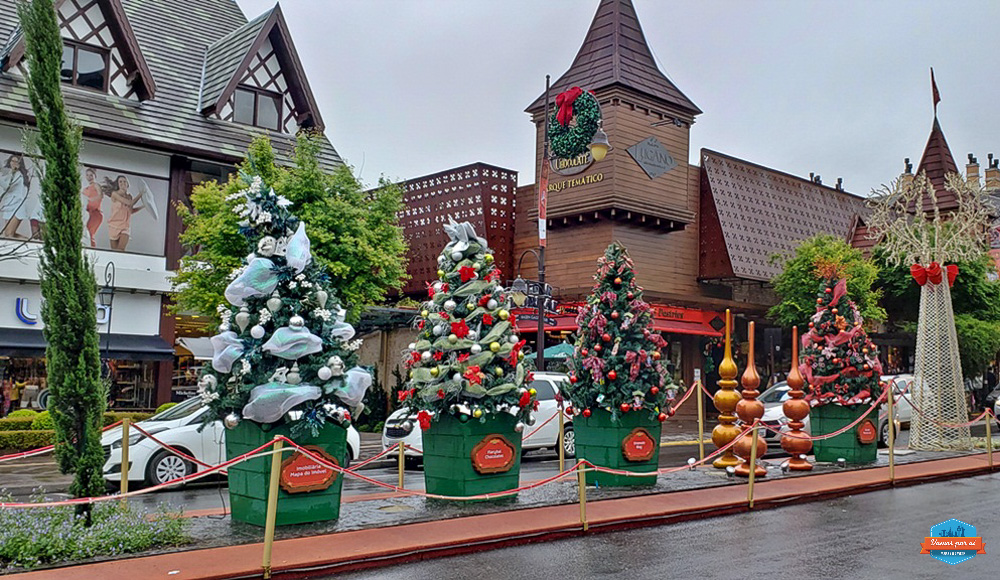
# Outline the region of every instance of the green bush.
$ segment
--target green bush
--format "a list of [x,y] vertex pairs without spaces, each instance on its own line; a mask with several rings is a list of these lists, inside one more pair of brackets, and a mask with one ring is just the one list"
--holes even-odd
[[50,430],[54,429],[54,423],[49,412],[47,411],[43,411],[35,416],[31,424],[31,430]]
[[19,409],[9,413],[6,417],[33,417],[39,413],[32,409]]
[[177,403],[173,402],[169,402],[163,404],[156,408],[154,415],[162,412],[177,405]]
[[30,430],[33,421],[33,417],[25,417],[21,416],[19,417],[9,417],[0,419],[0,431],[15,431]]
[[148,419],[152,416],[150,413],[132,412],[104,412],[104,426],[106,427],[118,422],[127,417],[134,423]]
[[161,549],[191,542],[185,531],[190,521],[175,514],[167,513],[163,507],[153,514],[123,502],[106,502],[94,505],[92,526],[86,527],[83,519],[75,516],[73,506],[41,508],[0,510],[0,572],[15,571],[41,565],[56,564],[145,551],[153,548]]
[[0,431],[0,449],[11,451],[28,451],[53,444],[54,431],[50,430],[21,430],[19,431]]

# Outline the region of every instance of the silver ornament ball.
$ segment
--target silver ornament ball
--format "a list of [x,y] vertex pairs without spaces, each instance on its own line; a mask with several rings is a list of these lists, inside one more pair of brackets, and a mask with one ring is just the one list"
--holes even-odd
[[525,428],[525,424],[522,422],[517,422],[514,428],[515,432],[521,433],[523,432]]
[[464,255],[463,252],[455,251],[454,250],[451,254],[451,258],[453,262],[458,262],[462,260]]
[[412,432],[414,426],[412,421],[406,421],[401,424],[401,428],[402,428],[404,432],[408,433]]
[[292,328],[301,328],[305,325],[305,321],[302,317],[298,315],[293,315],[289,320],[289,326]]
[[496,300],[491,298],[487,303],[487,306],[486,304],[488,310],[494,310],[498,308],[499,304]]
[[231,429],[235,428],[239,423],[241,419],[239,415],[235,413],[230,413],[225,416],[223,421],[226,428]]
[[449,311],[453,311],[457,308],[457,303],[453,300],[448,299],[450,300],[445,301],[444,306],[445,310]]
[[324,381],[329,380],[332,376],[332,371],[328,366],[324,366],[317,370],[317,375],[319,379]]
[[482,346],[478,344],[473,344],[470,349],[473,355],[478,354],[482,351]]
[[251,328],[250,332],[251,336],[255,339],[260,339],[264,337],[265,333],[265,328],[260,325],[256,325]]
[[425,351],[421,353],[421,361],[424,363],[430,362],[432,358],[430,351]]

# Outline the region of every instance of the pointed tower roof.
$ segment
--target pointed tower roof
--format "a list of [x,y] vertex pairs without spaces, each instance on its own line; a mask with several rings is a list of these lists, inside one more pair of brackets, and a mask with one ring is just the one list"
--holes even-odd
[[955,204],[955,195],[945,189],[945,176],[950,173],[959,173],[959,172],[938,120],[935,115],[933,127],[916,173],[925,172],[927,177],[933,184],[937,193],[940,209],[951,209]]
[[[676,87],[659,69],[648,46],[631,0],[601,0],[593,21],[581,47],[571,66],[551,87],[550,95],[555,95],[573,86],[579,86],[587,90],[595,90],[614,85],[624,86],[667,103],[694,115],[701,114],[701,110]],[[526,110],[530,112],[544,107],[544,94],[535,100]]]

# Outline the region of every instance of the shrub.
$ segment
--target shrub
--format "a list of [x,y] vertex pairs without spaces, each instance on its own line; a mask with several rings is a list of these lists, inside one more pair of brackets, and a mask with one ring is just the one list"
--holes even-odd
[[33,417],[39,413],[32,409],[19,409],[9,413],[6,417]]
[[153,514],[125,503],[115,501],[96,504],[93,510],[93,526],[86,527],[82,518],[75,516],[73,506],[41,508],[0,510],[0,573],[16,569],[88,559],[100,556],[112,556],[180,545],[191,541],[184,531],[189,521],[175,514],[168,514],[163,507]]
[[150,413],[132,412],[104,412],[104,428],[118,422],[127,417],[134,423],[148,419],[152,416]]
[[154,415],[162,412],[177,405],[177,403],[173,402],[169,402],[163,404],[156,408]]
[[33,417],[18,416],[20,417],[9,417],[0,419],[0,431],[15,431],[30,430],[33,421]]
[[50,430],[54,429],[54,423],[49,411],[43,411],[35,416],[31,424],[31,430]]
[[18,431],[0,431],[0,449],[15,451],[28,451],[53,444],[53,430],[20,430]]

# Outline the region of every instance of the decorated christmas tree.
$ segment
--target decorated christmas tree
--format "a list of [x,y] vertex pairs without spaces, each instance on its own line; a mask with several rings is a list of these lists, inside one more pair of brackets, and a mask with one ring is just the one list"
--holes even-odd
[[418,417],[423,430],[431,429],[431,421],[449,414],[464,422],[472,419],[485,422],[490,414],[510,413],[522,421],[528,421],[530,412],[535,406],[534,393],[524,386],[531,380],[522,363],[524,341],[518,338],[507,298],[500,285],[500,273],[494,265],[494,257],[485,240],[477,236],[471,224],[451,222],[443,228],[451,239],[438,258],[438,280],[428,284],[428,297],[414,323],[418,333],[417,340],[410,345],[404,362],[410,373],[406,389],[399,392],[399,402],[420,410]]
[[290,204],[259,177],[242,171],[239,178],[248,186],[228,199],[242,219],[239,230],[247,242],[248,255],[243,266],[232,271],[225,295],[227,302],[218,307],[222,322],[218,334],[211,339],[215,351],[210,369],[200,378],[199,393],[211,408],[209,420],[220,418],[229,429],[244,419],[260,424],[291,423],[293,436],[307,431],[315,437],[328,421],[346,427],[357,412],[372,378],[367,371],[355,366],[360,340],[352,340],[356,331],[344,321],[344,314],[332,289],[327,271],[312,259],[305,224],[289,211]]
[[821,263],[816,267],[822,279],[816,298],[816,311],[809,323],[809,330],[802,338],[802,362],[799,369],[811,389],[806,398],[812,406],[833,403],[844,406],[850,406],[869,403],[873,397],[879,396],[881,367],[875,347],[868,337],[862,326],[863,321],[854,303],[848,299],[846,280],[840,276],[835,266]]
[[567,391],[568,397],[575,409],[585,417],[590,417],[593,409],[607,408],[614,421],[620,414],[646,412],[661,421],[666,420],[664,374],[660,366],[661,348],[666,346],[664,339],[649,329],[651,319],[650,306],[642,300],[642,288],[636,284],[632,261],[623,246],[616,243],[609,246],[598,264],[593,291],[578,314],[577,323],[580,329],[573,360],[574,373],[570,377],[571,384]]

